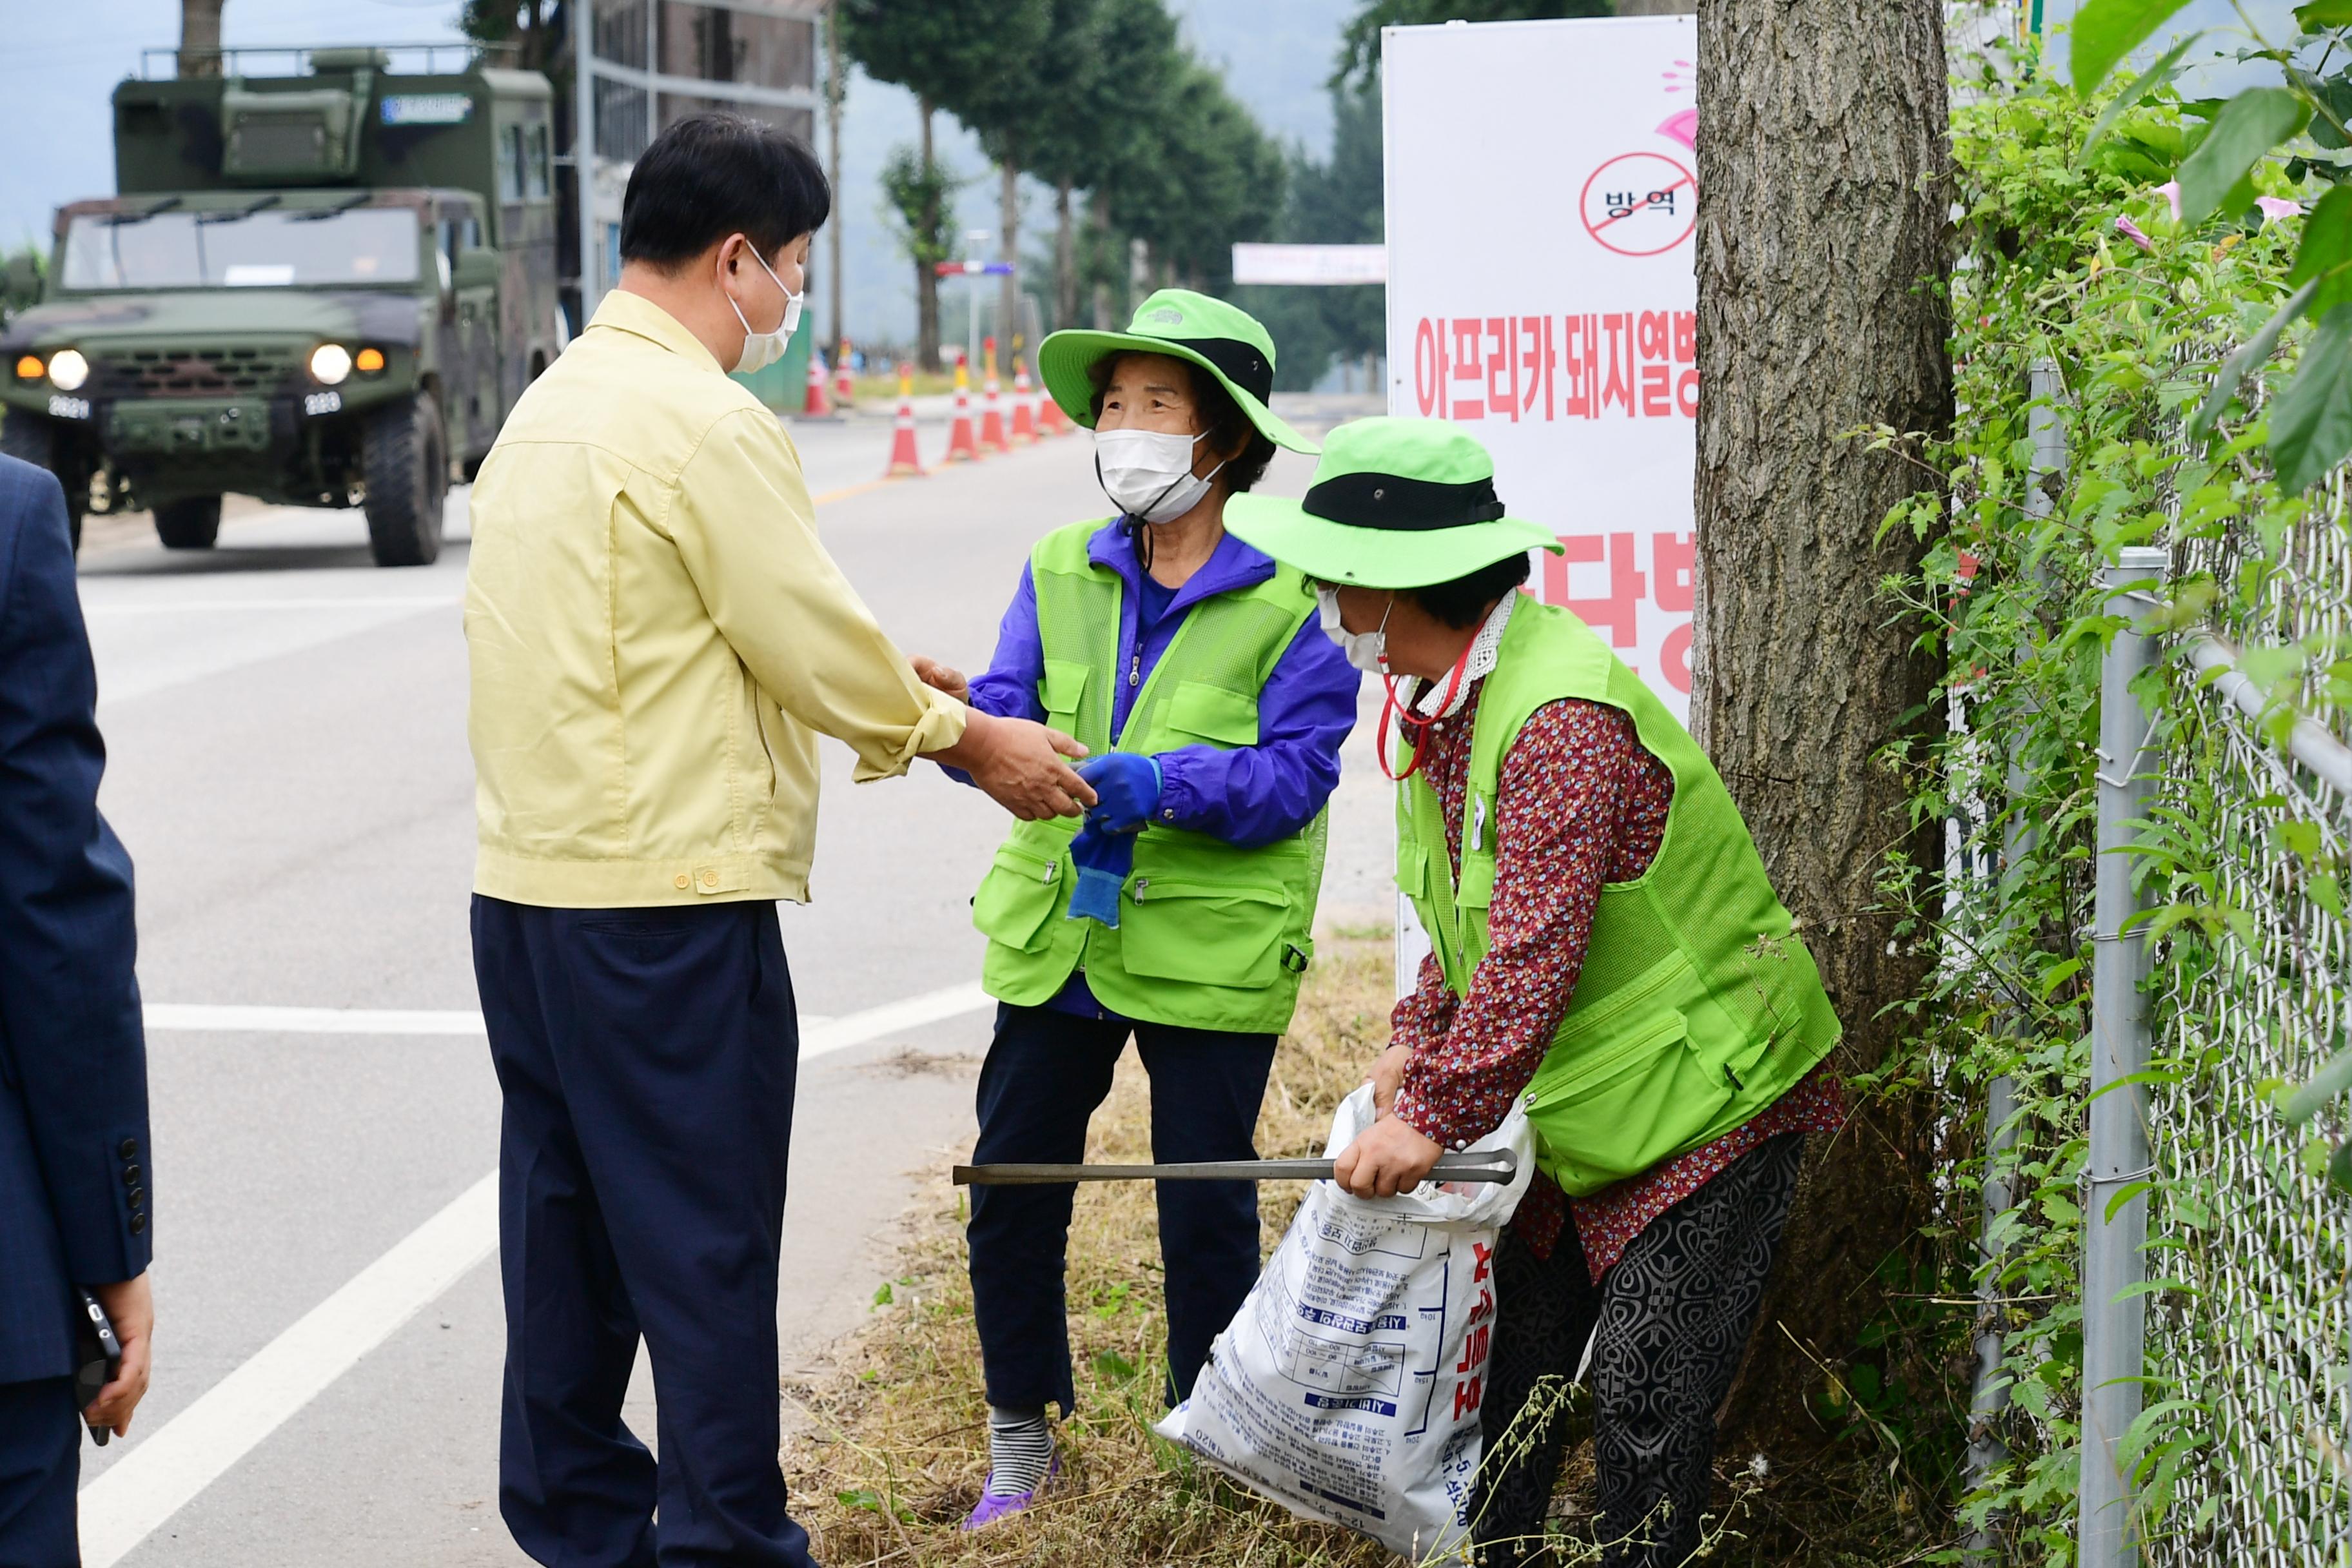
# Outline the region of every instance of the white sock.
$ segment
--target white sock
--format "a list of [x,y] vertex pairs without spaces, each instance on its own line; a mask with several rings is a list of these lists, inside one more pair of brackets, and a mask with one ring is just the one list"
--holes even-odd
[[989,1418],[991,1472],[984,1490],[987,1496],[1003,1498],[1037,1490],[1046,1478],[1055,1450],[1044,1407],[1012,1408],[991,1405]]

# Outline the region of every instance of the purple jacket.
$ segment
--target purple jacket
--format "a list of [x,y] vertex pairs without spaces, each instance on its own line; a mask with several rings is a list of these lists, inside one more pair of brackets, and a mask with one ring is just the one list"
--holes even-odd
[[[1260,695],[1258,744],[1229,750],[1193,744],[1158,753],[1164,783],[1157,822],[1203,833],[1248,848],[1299,832],[1319,813],[1339,779],[1339,752],[1355,721],[1360,676],[1311,616],[1284,653]],[[1215,594],[1251,587],[1273,576],[1274,560],[1228,532],[1204,564],[1177,591],[1158,622],[1139,631],[1141,570],[1125,529],[1114,519],[1091,536],[1088,559],[1118,573],[1125,584],[1117,667],[1128,676],[1116,684],[1110,728],[1115,737],[1123,730],[1134,700],[1170,645],[1192,605]],[[1045,672],[1034,582],[1025,562],[1015,595],[1001,623],[999,642],[989,671],[971,682],[970,704],[992,715],[1045,720],[1038,689]]]

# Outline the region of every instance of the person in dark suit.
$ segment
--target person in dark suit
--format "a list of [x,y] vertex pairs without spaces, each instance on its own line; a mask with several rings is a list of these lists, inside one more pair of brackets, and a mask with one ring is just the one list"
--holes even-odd
[[[131,862],[95,804],[105,756],[94,717],[97,678],[79,601],[63,491],[49,472],[0,457],[0,1568],[69,1568],[79,1561],[75,1509],[81,1422],[125,1434],[148,1383],[153,1314],[146,1271],[152,1256],[152,1172],[143,1028],[136,983]],[[85,1410],[78,1409],[73,1377],[79,1285],[105,1307],[123,1347],[120,1373]]]

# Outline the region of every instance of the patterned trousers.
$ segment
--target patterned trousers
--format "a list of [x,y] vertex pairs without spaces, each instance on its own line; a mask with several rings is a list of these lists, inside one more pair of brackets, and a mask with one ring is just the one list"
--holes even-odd
[[1803,1133],[1774,1136],[1741,1156],[1650,1224],[1596,1287],[1570,1222],[1548,1258],[1537,1258],[1512,1231],[1505,1234],[1496,1259],[1497,1315],[1482,1420],[1484,1448],[1475,1538],[1486,1568],[1514,1568],[1545,1560],[1542,1530],[1570,1426],[1555,1391],[1510,1430],[1544,1377],[1572,1382],[1589,1336],[1594,1336],[1587,1383],[1591,1394],[1602,1563],[1609,1568],[1681,1568],[1699,1542],[1711,1486],[1717,1418],[1754,1326],[1798,1179]]

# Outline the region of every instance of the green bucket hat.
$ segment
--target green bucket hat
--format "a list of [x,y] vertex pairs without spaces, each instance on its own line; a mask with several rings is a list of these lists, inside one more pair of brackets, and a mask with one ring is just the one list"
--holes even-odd
[[1276,359],[1271,338],[1256,319],[1234,306],[1191,290],[1160,289],[1142,301],[1125,332],[1066,330],[1049,334],[1038,347],[1038,369],[1046,390],[1064,412],[1082,426],[1094,426],[1092,367],[1111,354],[1130,352],[1167,354],[1196,363],[1213,374],[1258,431],[1279,446],[1311,456],[1318,449],[1268,409]]
[[1550,530],[1507,515],[1494,490],[1492,458],[1476,439],[1447,421],[1381,416],[1351,421],[1330,431],[1303,501],[1241,493],[1226,500],[1223,526],[1244,542],[1320,582],[1386,589],[1415,588],[1447,582],[1530,548],[1562,552]]

